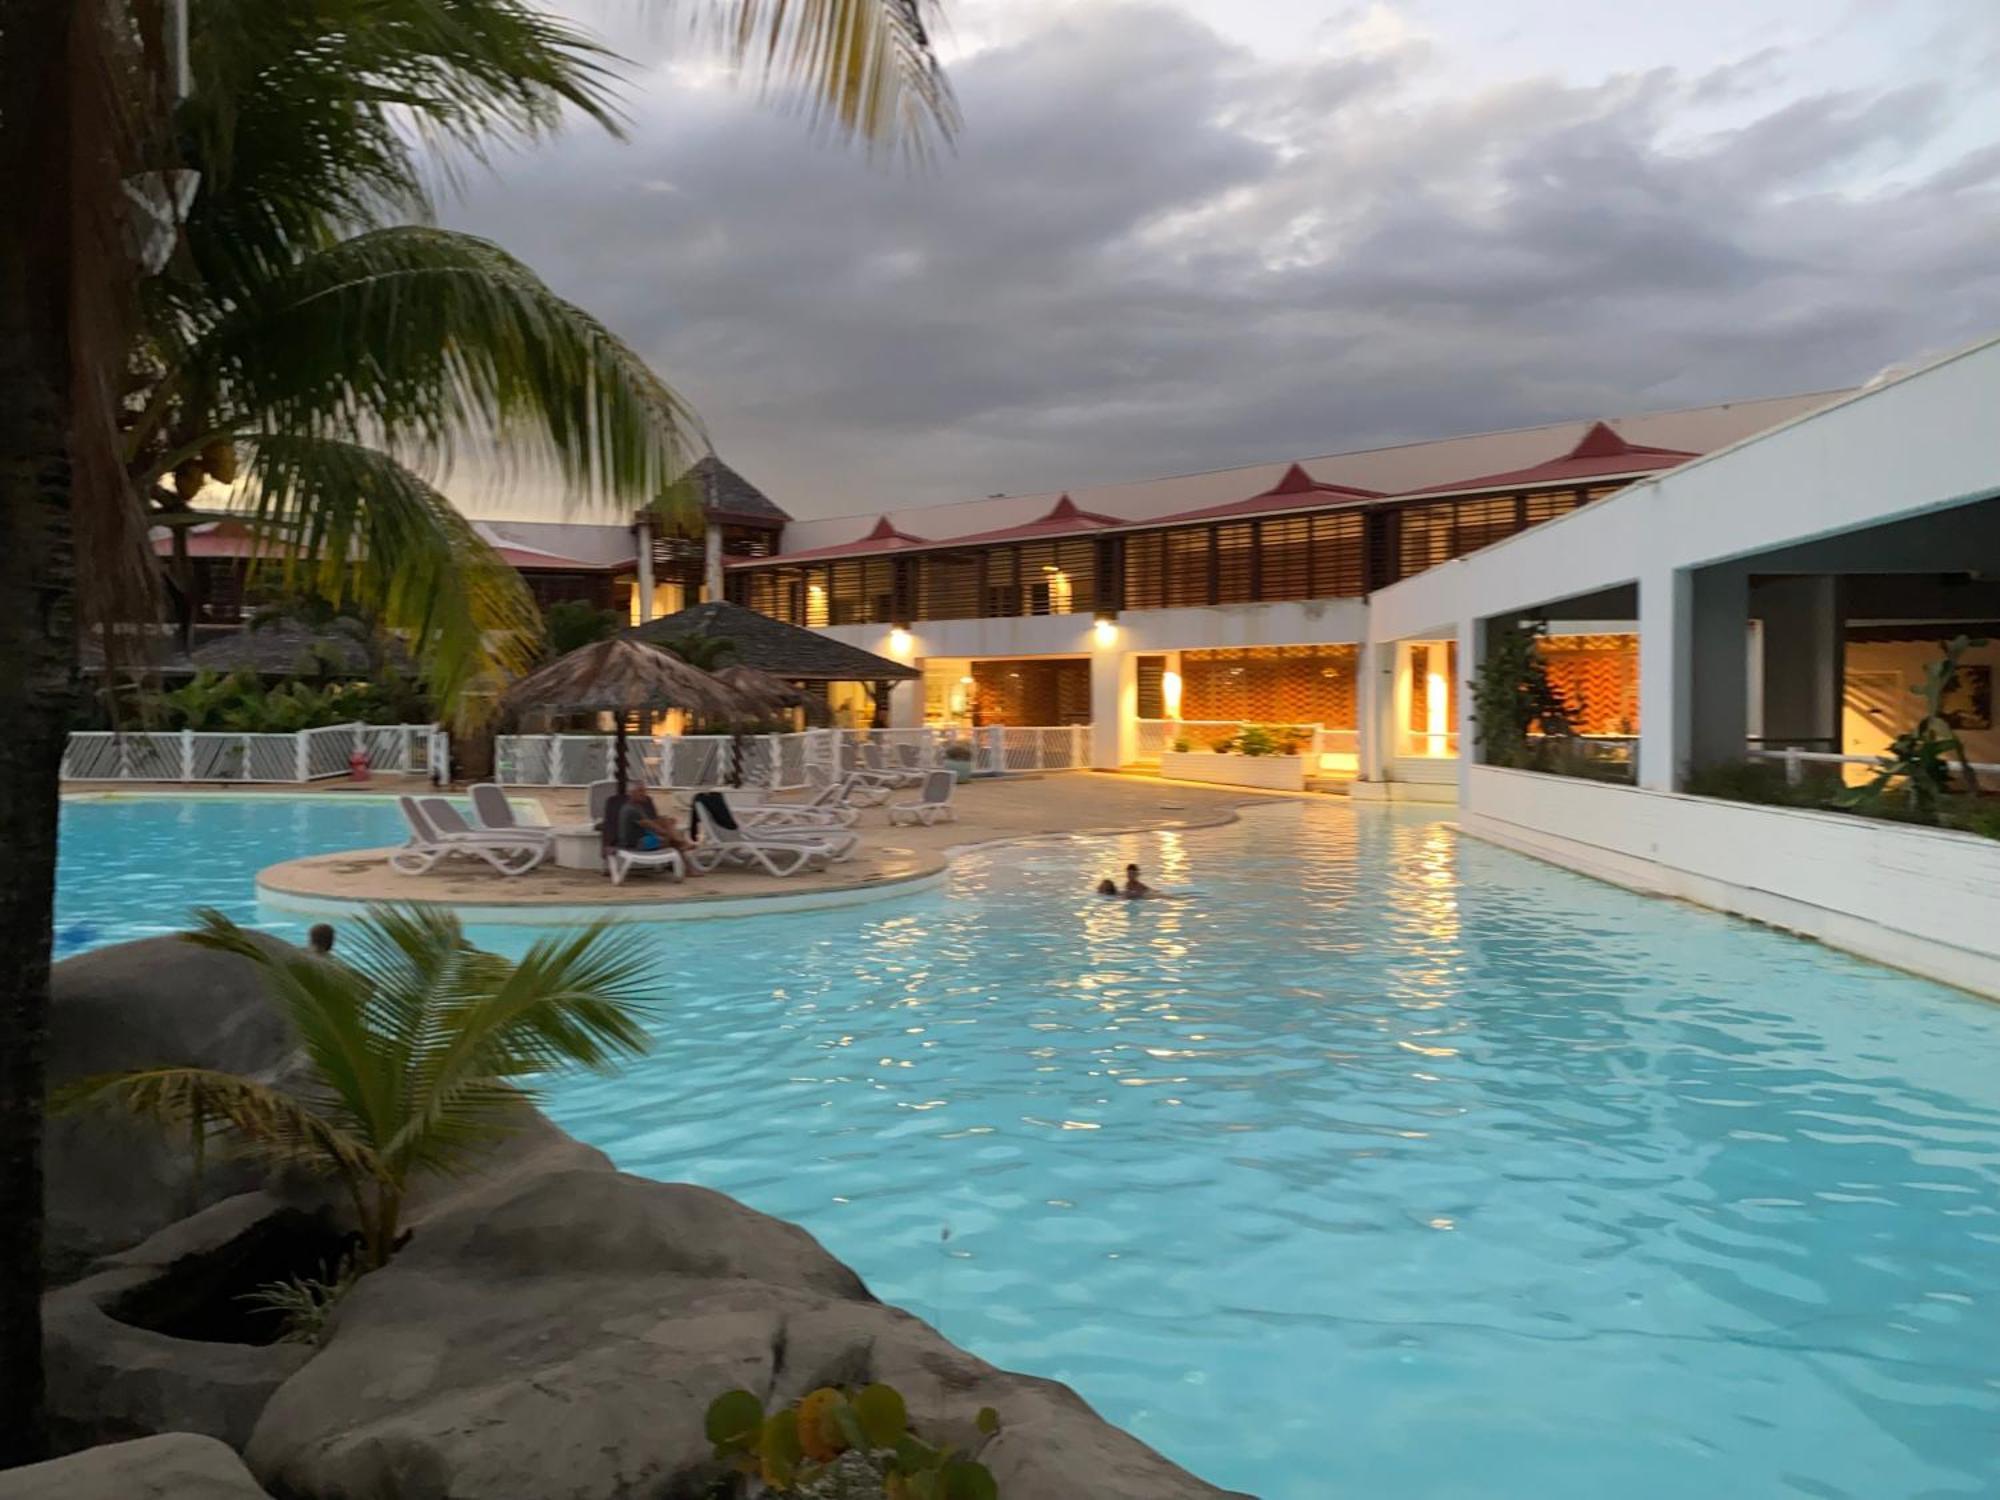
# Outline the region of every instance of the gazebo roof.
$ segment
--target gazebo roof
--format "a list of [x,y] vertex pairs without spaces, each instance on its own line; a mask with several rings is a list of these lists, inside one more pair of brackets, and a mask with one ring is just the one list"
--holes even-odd
[[728,519],[780,525],[792,519],[786,512],[733,468],[711,453],[692,465],[682,476],[682,482],[693,485],[705,516],[714,519]]
[[727,639],[736,647],[736,661],[789,681],[863,681],[912,680],[922,677],[918,669],[866,651],[808,629],[794,626],[729,602],[713,600],[697,604],[629,630],[625,633],[658,644],[679,636],[698,634]]
[[1526,468],[1474,477],[1406,492],[1410,495],[1448,495],[1518,487],[1549,486],[1618,477],[1635,477],[1668,469],[1699,456],[1692,452],[1629,443],[1603,421],[1597,421],[1571,450],[1560,457]]

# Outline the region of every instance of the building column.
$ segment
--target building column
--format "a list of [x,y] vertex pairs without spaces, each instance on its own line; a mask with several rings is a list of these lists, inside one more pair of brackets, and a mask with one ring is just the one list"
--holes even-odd
[[1131,762],[1136,757],[1137,655],[1113,645],[1093,644],[1091,657],[1092,765],[1098,769],[1115,770]]
[[1453,685],[1458,725],[1458,801],[1461,808],[1469,807],[1470,769],[1479,762],[1478,725],[1473,715],[1473,690],[1486,654],[1486,623],[1478,618],[1468,617],[1460,620],[1457,627],[1455,681]]
[[1374,782],[1386,781],[1394,711],[1394,677],[1397,648],[1394,642],[1364,641],[1357,659],[1356,712],[1358,779]]
[[1687,760],[1688,658],[1692,581],[1690,573],[1663,566],[1643,574],[1638,583],[1640,733],[1638,751],[1638,784],[1647,790],[1674,791],[1678,783],[1678,770]]
[[1771,578],[1758,583],[1752,603],[1762,623],[1762,737],[1773,742],[1818,741],[1809,748],[1840,752],[1844,682],[1844,612],[1840,578],[1831,575]]
[[724,599],[724,575],[721,526],[711,520],[706,526],[704,534],[704,560],[703,601]]
[[1678,790],[1687,772],[1713,765],[1740,762],[1744,757],[1748,724],[1749,597],[1747,572],[1739,566],[1719,566],[1693,570],[1659,569],[1640,580],[1640,786],[1655,791]]
[[1749,643],[1748,574],[1739,567],[1708,567],[1693,575],[1690,656],[1690,681],[1687,765],[1691,771],[1717,765],[1743,762],[1748,732]]
[[651,515],[642,511],[634,527],[637,544],[637,578],[636,587],[637,623],[645,624],[653,618],[655,587],[653,551],[653,527]]
[[924,684],[922,679],[895,682],[889,689],[887,727],[898,728],[918,728],[924,725]]

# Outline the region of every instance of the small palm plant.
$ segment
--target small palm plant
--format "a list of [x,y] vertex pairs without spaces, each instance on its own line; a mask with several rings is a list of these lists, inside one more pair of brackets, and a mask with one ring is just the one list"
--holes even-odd
[[427,908],[382,906],[342,934],[342,959],[325,959],[264,944],[214,909],[186,940],[251,960],[263,969],[273,999],[292,1022],[316,1077],[296,1094],[226,1071],[186,1067],[140,1069],[84,1080],[63,1092],[60,1108],[113,1102],[133,1113],[192,1130],[197,1153],[212,1132],[233,1135],[246,1150],[275,1162],[304,1164],[342,1179],[353,1201],[367,1270],[384,1265],[398,1246],[402,1211],[413,1174],[460,1169],[475,1150],[514,1127],[536,1077],[572,1067],[603,1069],[646,1048],[643,997],[655,988],[655,970],[638,931],[599,924],[539,940],[518,963],[471,946],[455,916]]

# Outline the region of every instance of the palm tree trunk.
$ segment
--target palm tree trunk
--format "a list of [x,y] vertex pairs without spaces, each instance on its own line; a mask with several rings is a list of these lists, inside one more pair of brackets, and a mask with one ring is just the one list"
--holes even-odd
[[75,692],[74,560],[70,538],[70,169],[68,87],[70,0],[10,0],[0,63],[0,97],[7,101],[0,129],[0,181],[8,182],[14,211],[0,220],[0,845],[7,852],[0,860],[0,1468],[41,1458],[45,1441],[40,1307],[42,1214],[41,1146],[60,759]]

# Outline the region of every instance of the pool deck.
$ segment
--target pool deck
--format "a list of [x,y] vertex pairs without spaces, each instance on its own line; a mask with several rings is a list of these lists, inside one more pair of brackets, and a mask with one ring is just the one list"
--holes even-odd
[[[469,920],[512,922],[571,920],[598,914],[665,920],[861,904],[940,884],[956,852],[981,845],[1020,839],[1218,826],[1235,820],[1237,808],[1300,797],[1137,776],[1085,772],[971,781],[956,788],[957,822],[926,826],[891,825],[883,808],[866,809],[854,829],[863,839],[853,859],[785,878],[733,868],[681,882],[640,871],[618,886],[601,873],[542,867],[522,876],[506,877],[473,860],[453,860],[422,875],[400,875],[388,867],[386,847],[318,855],[270,866],[258,875],[259,896],[276,906],[311,914],[336,915],[381,901],[432,903],[460,908]],[[518,802],[539,802],[551,825],[586,821],[582,790],[513,788],[509,794]],[[395,788],[384,781],[372,786],[378,794]]]

